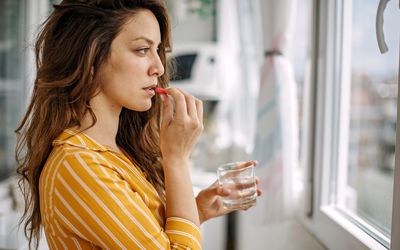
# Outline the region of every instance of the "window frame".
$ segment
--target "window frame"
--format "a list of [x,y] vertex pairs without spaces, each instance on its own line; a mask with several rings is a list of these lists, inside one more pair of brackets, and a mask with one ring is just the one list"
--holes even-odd
[[[36,74],[36,68],[34,48],[34,42],[41,25],[47,17],[49,13],[49,0],[24,0],[24,6],[25,20],[23,33],[25,33],[24,38],[24,55],[23,53],[24,62],[22,66],[23,70],[23,76],[24,86],[23,95],[25,97],[21,102],[22,107],[26,108],[31,98]],[[17,231],[15,236],[17,241],[15,244],[18,245],[18,249],[28,249],[28,242],[23,235],[22,230]],[[47,242],[43,234],[40,241],[39,249],[47,250],[48,248]],[[10,177],[0,182],[0,185],[5,184],[10,181],[14,181],[15,177],[11,176]],[[9,216],[16,216],[15,212],[7,212],[2,215]]]
[[25,56],[26,62],[24,66],[25,68],[25,84],[26,88],[25,93],[26,98],[25,99],[24,106],[27,107],[31,97],[34,85],[34,82],[36,74],[36,67],[34,46],[34,42],[41,25],[49,15],[50,0],[25,0],[26,12],[26,29],[25,29],[27,41],[25,42],[29,45],[27,50],[26,48]]
[[[36,72],[36,67],[34,49],[33,47],[36,36],[41,24],[46,18],[48,16],[49,6],[49,0],[22,0],[23,5],[23,9],[22,11],[24,15],[23,26],[23,40],[22,63],[21,67],[22,71],[22,77],[23,85],[21,91],[23,98],[19,101],[23,110],[25,110],[30,100],[33,89]],[[10,178],[13,178],[13,174],[0,181],[0,184],[8,182]]]
[[[304,128],[308,128],[303,134],[303,143],[304,149],[301,161],[306,170],[305,177],[306,187],[303,198],[305,205],[301,221],[321,242],[330,249],[389,249],[390,240],[372,227],[359,222],[336,207],[330,206],[332,202],[331,192],[332,188],[338,192],[343,192],[343,188],[347,182],[347,156],[349,113],[348,107],[350,102],[350,54],[350,46],[343,46],[351,42],[351,17],[345,14],[351,10],[352,1],[340,0],[331,0],[327,1],[313,0],[312,5],[313,12],[312,21],[311,47],[310,51],[311,59],[310,80],[306,84],[304,109],[305,115]],[[398,159],[396,162],[394,180],[393,209],[391,237],[392,249],[400,249],[399,244],[400,239],[396,239],[393,235],[399,235],[400,209],[399,205],[400,197],[399,190],[400,168]],[[344,177],[336,182],[330,182],[338,174]],[[400,145],[400,133],[397,134],[396,144]],[[396,149],[396,158],[400,157],[400,151]],[[335,101],[340,104],[340,108],[334,105]],[[400,131],[399,122],[397,122],[397,131]],[[344,201],[334,201],[340,204]],[[398,98],[398,108],[400,103]],[[334,131],[339,131],[336,135]]]
[[[400,250],[400,237],[393,237],[396,235],[400,235],[400,148],[396,146],[395,151],[395,166],[394,175],[393,198],[392,218],[391,239],[391,250]],[[400,124],[399,120],[400,116],[400,87],[398,87],[397,112],[397,116],[396,131],[400,131]],[[400,52],[399,54],[399,59],[398,82],[398,86],[400,86]],[[400,145],[400,132],[396,134],[396,145]]]

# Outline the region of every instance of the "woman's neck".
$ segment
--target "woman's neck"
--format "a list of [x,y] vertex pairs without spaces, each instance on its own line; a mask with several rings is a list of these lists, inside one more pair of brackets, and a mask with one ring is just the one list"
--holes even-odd
[[84,132],[91,137],[101,144],[112,148],[118,152],[121,152],[116,143],[116,136],[118,131],[119,121],[119,117],[122,107],[109,102],[106,96],[100,93],[90,100],[90,105],[96,117],[97,121],[92,127],[88,128],[92,123],[92,118],[89,112],[85,116],[81,124],[80,130],[81,129],[89,128],[84,131]]

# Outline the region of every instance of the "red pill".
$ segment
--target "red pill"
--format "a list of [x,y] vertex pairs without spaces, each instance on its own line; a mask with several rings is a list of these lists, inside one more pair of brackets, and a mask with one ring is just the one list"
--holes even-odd
[[156,87],[155,90],[158,94],[167,94],[167,91],[165,89],[158,87]]

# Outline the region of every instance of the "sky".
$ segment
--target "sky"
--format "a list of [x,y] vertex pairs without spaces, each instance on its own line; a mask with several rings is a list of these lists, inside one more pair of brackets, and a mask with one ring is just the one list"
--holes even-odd
[[[400,11],[398,1],[389,1],[384,16],[384,32],[385,38],[389,51],[384,54],[380,53],[377,42],[375,31],[375,26],[376,14],[379,0],[352,0],[352,56],[352,71],[356,74],[361,74],[367,71],[369,75],[387,79],[395,77],[398,72],[399,68]],[[308,36],[310,31],[309,22],[309,16],[311,13],[310,0],[299,0],[296,16],[296,24],[291,56],[294,63],[294,69],[297,79],[302,79],[304,74],[304,65],[306,61],[308,43],[310,42]]]
[[389,51],[384,54],[380,54],[375,33],[375,24],[377,8],[379,1],[377,0],[353,0],[353,7],[352,11],[353,15],[352,38],[352,47],[353,51],[352,56],[352,66],[353,72],[369,72],[370,75],[374,75],[391,78],[397,74],[399,69],[399,44],[400,11],[398,1],[389,1],[384,14],[384,30],[385,40],[388,47]]

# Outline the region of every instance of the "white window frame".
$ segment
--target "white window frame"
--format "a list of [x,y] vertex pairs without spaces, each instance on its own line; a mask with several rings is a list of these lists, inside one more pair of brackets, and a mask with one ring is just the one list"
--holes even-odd
[[[394,181],[393,194],[393,204],[392,213],[391,244],[391,250],[400,250],[400,148],[396,146],[395,159]],[[397,133],[396,134],[396,145],[400,145],[400,124],[399,120],[400,116],[400,87],[398,87],[397,119],[396,128]],[[398,86],[400,86],[400,52],[399,55],[399,67]]]
[[49,4],[50,0],[25,0],[26,12],[26,43],[27,49],[25,54],[26,62],[24,66],[25,70],[25,78],[26,90],[25,95],[26,97],[24,101],[25,106],[27,106],[30,100],[33,89],[35,76],[36,76],[36,67],[34,46],[34,42],[37,35],[39,31],[41,25],[49,15]]
[[[303,148],[302,163],[307,170],[306,175],[305,210],[302,219],[303,224],[329,249],[389,249],[389,239],[373,228],[348,216],[337,208],[330,205],[332,187],[339,192],[344,192],[343,188],[347,182],[347,155],[349,114],[343,111],[349,112],[350,92],[350,46],[346,46],[351,42],[351,21],[344,18],[338,18],[338,13],[342,13],[343,17],[352,17],[345,13],[351,11],[351,1],[345,0],[313,0],[313,17],[312,42],[310,50],[312,61],[310,80],[306,87],[304,111],[306,119],[303,127],[308,129],[303,133]],[[400,214],[400,165],[399,160],[396,160],[394,179],[394,189],[391,249],[400,249],[400,237],[393,237],[399,234]],[[338,84],[340,88],[340,113],[333,103],[339,98]],[[340,174],[343,178],[337,183],[331,182],[336,174]],[[397,133],[397,145],[400,145],[400,133]],[[339,166],[337,173],[332,171],[333,166]],[[400,157],[400,153],[396,146],[396,158]],[[397,122],[397,131],[400,131],[399,122]],[[338,135],[331,132],[332,131],[340,131]],[[334,124],[339,118],[341,122],[338,124]],[[345,201],[335,201],[340,204]],[[340,129],[334,127],[339,125]]]

